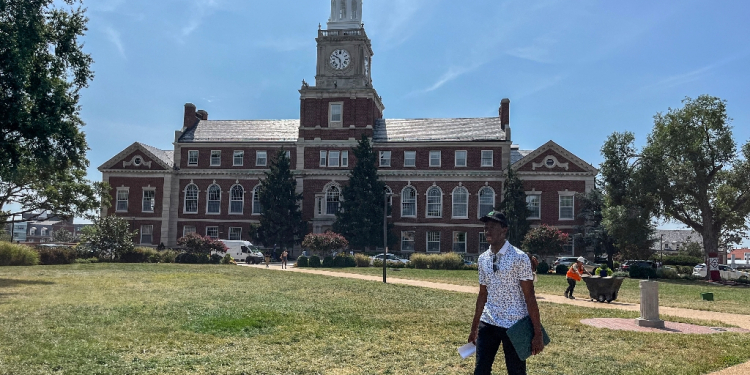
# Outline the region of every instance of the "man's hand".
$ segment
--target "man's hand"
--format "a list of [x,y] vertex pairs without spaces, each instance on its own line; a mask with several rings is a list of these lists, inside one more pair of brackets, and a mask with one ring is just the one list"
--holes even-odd
[[536,355],[542,352],[544,348],[543,337],[541,333],[537,334],[535,334],[532,340],[532,355]]
[[467,342],[470,343],[475,344],[476,346],[476,341],[478,334],[478,329],[472,329]]

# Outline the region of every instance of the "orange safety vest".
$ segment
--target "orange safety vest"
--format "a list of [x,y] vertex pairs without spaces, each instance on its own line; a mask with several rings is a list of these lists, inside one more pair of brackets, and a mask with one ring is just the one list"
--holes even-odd
[[[581,275],[583,272],[583,265],[579,266],[575,263],[576,264],[571,265],[566,275],[567,278],[570,278],[580,282],[581,281],[582,281]],[[578,266],[578,272],[575,272],[574,268],[576,267]]]

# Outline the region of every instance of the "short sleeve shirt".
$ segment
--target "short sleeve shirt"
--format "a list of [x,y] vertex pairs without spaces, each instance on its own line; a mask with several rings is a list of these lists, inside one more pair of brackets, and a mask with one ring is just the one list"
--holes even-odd
[[530,261],[527,254],[511,245],[507,241],[496,255],[489,249],[480,255],[478,262],[479,276],[479,283],[487,287],[488,295],[481,318],[481,322],[504,328],[508,328],[521,319],[528,315],[528,312],[520,281],[533,280],[533,274]]

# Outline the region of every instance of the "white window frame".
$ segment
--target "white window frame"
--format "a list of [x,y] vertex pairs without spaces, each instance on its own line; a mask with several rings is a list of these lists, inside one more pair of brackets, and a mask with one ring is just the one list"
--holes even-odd
[[[128,211],[129,203],[129,188],[125,187],[121,187],[116,189],[116,203],[115,212],[126,212]],[[120,203],[124,201],[124,209],[120,209]],[[121,192],[124,192],[124,198],[126,199],[121,199]]]
[[[186,225],[184,226],[183,227],[183,237],[191,233],[197,233],[197,228],[193,225]],[[188,228],[192,228],[192,230],[188,232]]]
[[[416,151],[404,151],[404,167],[416,167]],[[411,161],[411,163],[407,163],[407,161]]]
[[334,150],[328,152],[328,166],[331,167],[339,167],[340,161],[340,151]]
[[[140,230],[140,244],[153,244],[153,225],[141,225]],[[151,241],[147,242],[144,241],[144,237],[146,234],[146,228],[150,228],[150,233],[147,234],[151,237]]]
[[[458,231],[454,231],[453,233],[452,244],[452,251],[458,253],[466,253],[467,251],[467,232]],[[461,236],[459,235],[463,235],[463,242],[461,242],[457,240],[457,236]],[[457,250],[457,245],[460,245],[458,244],[462,244],[462,250]]]
[[[209,215],[220,215],[221,213],[221,197],[222,193],[221,188],[218,184],[211,184],[206,191],[206,195],[207,199],[206,204],[206,214]],[[211,191],[214,186],[218,188],[218,200],[212,200],[210,195]],[[215,206],[219,208],[217,212],[211,212],[210,213],[209,208],[212,202],[217,202],[219,203]]]
[[[211,238],[214,239],[219,239],[219,227],[217,226],[207,226],[206,229],[206,236]],[[214,229],[215,227],[216,236],[211,236],[209,233],[210,230]]]
[[[454,153],[454,162],[455,167],[467,167],[468,161],[467,162],[468,154],[466,150],[456,150]],[[463,165],[459,164],[459,153],[463,153]]]
[[[343,112],[344,102],[330,102],[329,105],[329,114],[328,118],[329,122],[329,127],[335,127],[339,128],[343,126]],[[339,106],[339,117],[338,121],[334,120],[334,112],[333,110],[335,106]]]
[[[527,206],[531,212],[527,219],[537,220],[541,219],[541,192],[526,192],[526,196]],[[537,203],[538,211],[535,217],[535,212],[533,212],[529,206],[529,205],[534,197],[537,199]]]
[[[145,188],[143,189],[141,209],[142,208],[142,213],[154,213],[155,211],[155,204],[156,206],[155,200],[156,196],[155,191],[156,193],[155,188]],[[152,194],[151,201],[151,209],[149,210],[145,210],[146,196],[147,191],[148,192]]]
[[325,167],[327,166],[327,162],[328,156],[327,158],[328,151],[320,151],[320,155],[319,164],[320,167]]
[[[198,166],[199,162],[199,150],[188,150],[188,155],[187,166]],[[195,157],[195,161],[193,162],[191,162],[191,154],[193,154],[194,152]]]
[[[481,150],[481,159],[480,164],[481,162],[481,167],[493,167],[494,159],[494,154],[493,150]],[[489,160],[489,163],[486,163],[487,160]],[[487,155],[488,152],[488,157],[484,157]]]
[[[558,217],[560,221],[568,221],[575,220],[575,192],[563,191],[565,192],[558,192],[559,195],[558,200]],[[571,213],[570,217],[563,217],[563,198],[567,199],[570,198],[571,202],[571,206],[565,206],[565,208],[569,208]]]
[[[462,186],[456,186],[451,194],[452,200],[452,218],[457,219],[468,219],[468,212],[470,197],[469,190]],[[465,202],[457,202],[456,200],[457,192],[465,192]],[[457,215],[456,212],[457,205],[459,205],[459,210],[463,205],[464,215]]]
[[[242,227],[229,227],[228,240],[242,240]],[[238,235],[236,236],[233,235]]]
[[[197,214],[198,212],[199,196],[200,191],[196,184],[191,183],[186,186],[184,190],[183,213],[186,214]],[[188,198],[188,190],[191,186],[195,187],[195,210],[193,211],[189,211],[187,210],[188,204],[187,206]]]
[[233,166],[243,166],[244,164],[244,150],[234,150],[233,153]]
[[[325,203],[325,214],[323,215],[331,216],[335,216],[336,212],[338,212],[341,208],[341,188],[337,186],[330,186],[326,189],[324,197]],[[330,201],[333,202],[338,202],[337,205],[337,209],[334,213],[329,213],[330,209],[328,197],[329,197],[329,192],[332,192],[332,189],[336,189],[337,194],[336,196],[337,200],[335,201]]]
[[[426,197],[425,218],[442,218],[443,198],[443,193],[441,188],[437,186],[432,186],[426,190],[426,194],[425,192]],[[439,203],[430,203],[430,192],[434,190],[439,191]],[[430,205],[434,205],[439,204],[439,215],[430,215]]]
[[[427,231],[426,234],[426,252],[429,253],[440,253],[441,239],[441,232],[439,231]],[[430,250],[430,243],[437,243],[438,245],[438,249],[437,251],[433,250]],[[437,241],[433,239],[431,242],[430,237],[430,235],[437,233]]]
[[379,154],[379,167],[390,167],[391,165],[391,151],[380,151]]
[[[478,191],[477,196],[477,218],[480,218],[488,213],[494,209],[495,205],[495,197],[496,193],[495,193],[494,189],[489,186],[484,186]],[[482,191],[486,191],[490,192],[491,198],[491,203],[487,202],[490,204],[490,209],[483,213],[482,208]]]
[[342,151],[341,152],[341,167],[348,167],[349,163],[348,151],[346,150]]
[[[211,150],[210,161],[210,166],[221,166],[221,150]],[[216,163],[214,162],[217,161]]]
[[[401,234],[401,251],[404,252],[411,252],[415,251],[415,239],[416,232],[414,231],[402,231]],[[410,243],[411,245],[411,249],[405,249],[404,246],[405,243]],[[411,239],[409,240],[406,236],[411,233]]]
[[268,165],[268,155],[267,151],[256,151],[256,166],[262,166],[264,167]]
[[[230,215],[242,215],[244,211],[244,205],[245,191],[244,187],[240,184],[235,184],[230,188],[229,193],[229,204],[228,211]],[[239,188],[241,193],[241,199],[236,199],[234,192],[236,188]],[[233,209],[233,203],[237,203],[235,202],[239,202],[240,209],[238,212]]]
[[[429,167],[441,167],[441,157],[442,159],[441,151],[437,150],[433,150],[429,152]],[[433,164],[433,156],[436,155],[437,157],[437,164]]]
[[[412,186],[407,186],[402,189],[401,194],[401,217],[410,217],[417,218],[417,200],[418,194],[416,189]],[[413,202],[405,201],[409,198],[405,192],[407,189],[411,189],[414,193]],[[412,210],[413,214],[405,214],[404,205],[406,204],[413,204]]]
[[257,185],[253,190],[252,216],[253,215],[261,215],[262,213],[262,205],[260,204],[259,195],[259,191],[261,187],[261,185]]

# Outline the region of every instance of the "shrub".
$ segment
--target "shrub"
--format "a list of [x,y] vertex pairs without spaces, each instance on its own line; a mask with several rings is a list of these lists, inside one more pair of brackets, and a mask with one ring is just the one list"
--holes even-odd
[[14,244],[7,242],[0,242],[0,266],[30,266],[39,264],[39,253],[32,248],[25,245]]
[[545,274],[549,273],[550,267],[548,263],[545,263],[547,262],[543,260],[542,262],[538,264],[537,269],[537,274]]
[[73,248],[67,247],[57,247],[53,248],[49,247],[37,247],[37,251],[39,255],[39,264],[44,265],[51,265],[70,264],[74,262],[78,254]]
[[555,269],[555,274],[562,275],[566,275],[569,267],[561,264],[559,264]]
[[228,249],[222,241],[206,236],[202,236],[199,234],[194,232],[188,234],[185,236],[178,239],[178,244],[185,247],[186,252],[198,254],[203,254],[207,255],[213,252],[220,252],[225,253]]
[[632,265],[634,266],[629,267],[629,275],[631,278],[646,279],[651,279],[656,278],[656,271],[651,267],[640,267],[636,265]]
[[432,254],[427,256],[427,260],[428,268],[430,269],[439,270],[437,269],[442,269],[444,265],[444,260],[440,255]]
[[463,270],[478,270],[478,264],[476,263],[472,264],[469,265],[465,264],[462,267]]
[[600,272],[602,269],[606,270],[606,274],[607,276],[611,276],[613,273],[613,271],[606,266],[595,268],[594,275],[600,276],[601,275]]
[[158,252],[154,249],[146,247],[137,247],[123,253],[122,253],[120,257],[120,261],[124,263],[142,263],[151,262],[151,260],[158,255]]
[[694,257],[686,255],[673,255],[669,256],[663,256],[663,264],[666,265],[691,266],[692,268],[696,265],[704,262],[704,259],[700,257]]
[[621,263],[617,261],[614,261],[613,264],[614,269],[620,269]]
[[325,256],[323,259],[322,263],[322,267],[327,268],[332,268],[334,265],[334,261],[332,256]]
[[381,259],[373,259],[373,264],[372,262],[373,267],[378,268],[382,268],[383,266],[383,260]]
[[683,275],[679,275],[678,278],[684,280],[688,280],[692,281],[704,279],[702,278],[704,277],[694,276],[691,274],[685,274]]
[[158,261],[157,259],[156,263],[175,263],[176,258],[179,253],[178,252],[174,250],[169,249],[167,250],[159,251],[157,254]]
[[410,258],[410,262],[413,266],[414,268],[419,269],[427,269],[428,267],[429,256],[426,254],[413,254]]
[[612,276],[615,277],[628,277],[629,275],[629,273],[624,271],[615,271],[617,272],[613,272]]
[[223,257],[222,255],[216,254],[211,254],[209,258],[208,263],[213,264],[221,264]]
[[333,258],[333,266],[336,267],[354,267],[356,266],[356,262],[353,256],[346,254],[342,253]]
[[227,254],[222,258],[221,263],[221,264],[228,265],[236,265],[236,263],[232,256],[229,254]]
[[693,271],[694,271],[694,267],[686,266],[675,266],[678,274],[685,274],[692,275]]
[[460,254],[456,253],[447,253],[439,255],[442,259],[442,263],[443,269],[450,270],[457,270],[462,268],[464,264],[463,258]]
[[296,266],[301,268],[308,267],[309,265],[309,258],[304,256],[300,256],[297,258],[296,265]]
[[676,279],[679,277],[677,272],[675,269],[667,268],[660,268],[656,270],[656,275],[658,278],[671,279]]
[[521,247],[533,254],[548,255],[560,253],[564,251],[563,246],[569,242],[569,235],[552,226],[543,223],[540,227],[533,228],[529,230],[523,240]]
[[734,280],[738,283],[746,284],[750,284],[750,278],[747,278],[749,277],[743,275],[736,280]]
[[209,263],[209,257],[205,254],[198,254],[187,252],[182,252],[176,256],[175,261],[176,263],[191,264],[204,264]]
[[370,258],[364,254],[358,253],[354,255],[354,262],[355,260],[356,267],[369,267],[370,265]]
[[82,258],[78,258],[74,260],[74,263],[79,264],[84,264],[97,263],[99,262],[99,258],[93,257],[91,258],[86,259]]
[[315,255],[314,255],[309,258],[309,266],[314,268],[318,268],[321,267],[321,261],[319,256]]
[[335,250],[343,249],[348,247],[348,242],[342,235],[332,232],[327,232],[318,234],[310,233],[305,236],[301,246],[311,249],[314,253],[328,253]]

